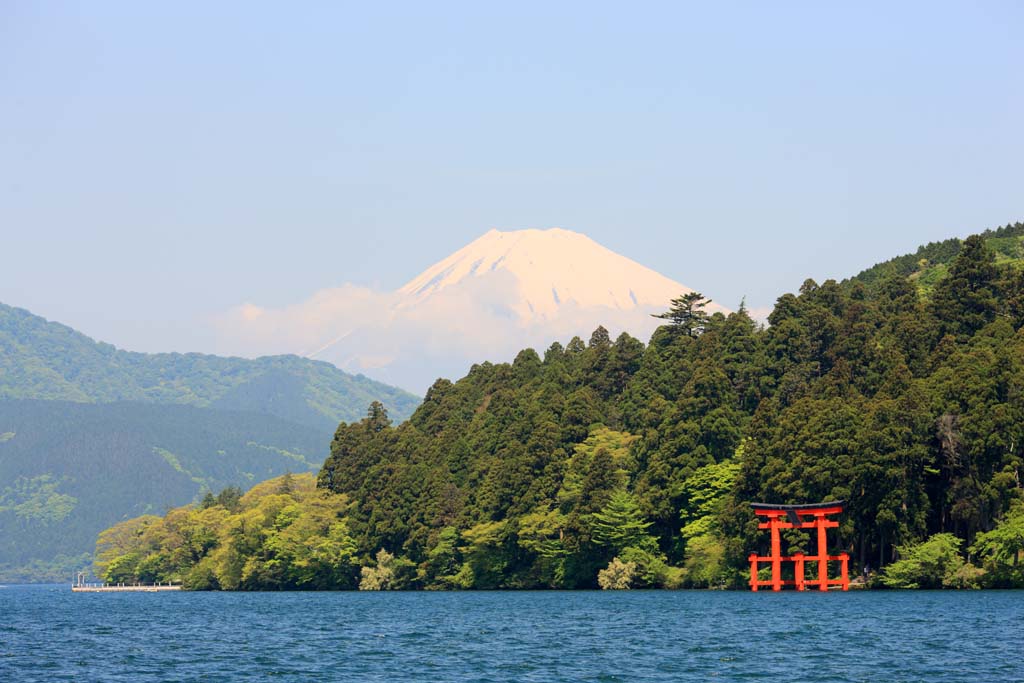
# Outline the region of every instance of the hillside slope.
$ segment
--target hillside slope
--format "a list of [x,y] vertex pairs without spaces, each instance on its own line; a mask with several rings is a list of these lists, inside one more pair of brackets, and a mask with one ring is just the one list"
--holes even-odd
[[[949,549],[918,578],[902,564],[904,586],[1024,586],[1019,529],[1024,505],[1024,271],[1001,265],[982,237],[968,238],[927,302],[905,277],[885,277],[873,288],[856,281],[805,282],[798,293],[780,296],[765,328],[741,311],[704,320],[694,309],[679,309],[679,324],[659,328],[647,346],[625,334],[612,341],[605,329],[544,351],[522,350],[511,364],[480,363],[458,382],[438,380],[410,419],[396,427],[378,405],[362,421],[339,428],[318,479],[320,487],[344,496],[305,500],[280,485],[250,495],[250,509],[208,508],[176,511],[162,519],[130,523],[104,536],[102,571],[112,580],[180,580],[195,588],[258,589],[315,587],[408,588],[562,588],[606,586],[741,586],[749,577],[747,554],[764,546],[748,502],[811,503],[843,498],[849,505],[831,542],[852,556],[855,573],[913,556],[930,543]],[[199,529],[217,540],[189,555],[172,530]],[[788,552],[808,552],[805,541],[786,534]],[[311,566],[308,548],[332,548]]]
[[327,442],[320,430],[267,415],[184,406],[168,406],[133,403],[87,404],[62,401],[0,400],[0,572],[34,561],[50,562],[58,555],[76,556],[93,550],[96,533],[117,521],[143,514],[162,514],[166,509],[188,503],[207,491],[218,491],[228,486],[248,487],[260,481],[288,472],[315,471],[327,453]]
[[[948,275],[949,266],[960,252],[964,242],[959,238],[951,238],[940,242],[933,242],[919,247],[916,252],[893,258],[868,268],[852,278],[871,286],[888,276],[895,275],[909,278],[914,281],[923,296],[928,297],[937,282]],[[988,248],[994,252],[997,265],[1008,264],[1017,268],[1024,268],[1024,223],[1017,222],[1000,228],[987,230],[980,233]]]
[[51,322],[22,309],[0,304],[0,398],[63,400],[90,403],[122,401],[187,405],[264,413],[320,429],[329,435],[340,421],[355,421],[365,414],[366,406],[376,399],[386,404],[399,420],[409,415],[420,399],[400,389],[361,376],[344,373],[328,363],[291,356],[272,356],[252,360],[193,353],[146,354],[120,350],[109,344],[100,343],[62,324]]

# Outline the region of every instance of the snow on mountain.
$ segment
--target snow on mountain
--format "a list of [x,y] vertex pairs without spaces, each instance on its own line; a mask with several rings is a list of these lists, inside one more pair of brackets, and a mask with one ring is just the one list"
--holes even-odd
[[[670,300],[693,290],[602,246],[583,234],[559,228],[545,230],[531,229],[502,232],[494,229],[426,270],[401,288],[401,307],[415,306],[432,296],[476,278],[497,272],[510,273],[516,282],[514,299],[503,302],[523,324],[556,318],[567,304],[580,308],[603,307],[619,310],[629,310],[651,306],[665,308]],[[725,310],[714,305],[714,310]]]
[[[567,343],[574,335],[586,339],[601,324],[615,337],[623,330],[646,342],[660,321],[650,316],[667,310],[671,299],[694,290],[601,246],[583,234],[558,228],[489,232],[435,264],[394,292],[380,292],[352,285],[317,292],[305,302],[281,309],[266,309],[248,304],[235,308],[219,322],[222,333],[251,354],[291,352],[330,362],[350,372],[361,372],[380,380],[422,393],[437,377],[459,378],[476,362],[507,362],[522,348],[531,347],[541,352],[553,342]],[[713,302],[707,311],[727,311]]]

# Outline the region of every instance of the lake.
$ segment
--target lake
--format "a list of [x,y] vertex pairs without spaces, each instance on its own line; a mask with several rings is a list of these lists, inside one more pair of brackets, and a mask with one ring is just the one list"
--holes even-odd
[[1024,591],[795,593],[683,592],[261,593],[72,594],[68,586],[14,586],[0,589],[0,681],[122,681],[135,683],[185,681],[703,681],[714,678],[726,681],[1024,681]]

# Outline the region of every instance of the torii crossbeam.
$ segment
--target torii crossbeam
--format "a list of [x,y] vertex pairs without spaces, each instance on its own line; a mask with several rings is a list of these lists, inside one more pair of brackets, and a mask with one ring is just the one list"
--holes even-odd
[[[784,585],[793,585],[799,591],[807,590],[808,586],[817,586],[820,591],[828,591],[830,586],[838,586],[845,591],[849,589],[848,564],[849,555],[844,552],[834,555],[828,555],[826,529],[839,527],[839,522],[829,519],[829,515],[837,515],[845,511],[845,501],[834,501],[825,503],[806,505],[779,505],[760,503],[752,503],[755,514],[767,520],[759,523],[759,529],[769,529],[771,534],[771,556],[760,556],[756,553],[751,553],[748,558],[751,564],[750,590],[757,592],[760,586],[771,586],[773,591],[780,591]],[[781,529],[817,529],[817,555],[806,555],[799,553],[789,556],[781,555]],[[758,565],[762,562],[771,562],[772,576],[770,580],[760,580],[758,576]],[[794,580],[782,580],[781,562],[794,562]],[[817,579],[807,579],[805,573],[806,561],[817,561]],[[828,564],[832,560],[840,563],[840,579],[829,579]]]

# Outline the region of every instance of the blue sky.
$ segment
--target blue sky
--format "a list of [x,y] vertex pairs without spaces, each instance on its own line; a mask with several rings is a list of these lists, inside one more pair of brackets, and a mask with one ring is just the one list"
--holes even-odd
[[559,226],[576,230],[733,308],[741,298],[760,308],[808,278],[842,277],[927,242],[1024,219],[1024,47],[1021,3],[608,3],[47,3],[11,1],[0,7],[0,298],[124,347],[141,350],[202,350],[210,346],[204,319],[246,301],[273,307],[301,301],[317,290],[348,282],[390,290],[489,229]]

